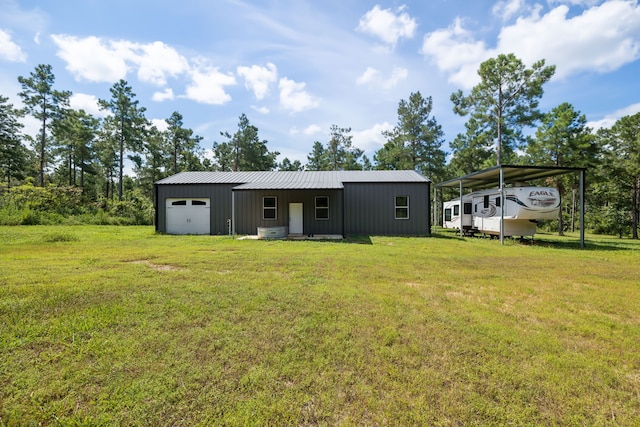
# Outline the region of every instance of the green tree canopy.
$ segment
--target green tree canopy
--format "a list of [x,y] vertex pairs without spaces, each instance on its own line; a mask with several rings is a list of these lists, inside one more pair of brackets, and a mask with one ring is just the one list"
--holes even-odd
[[450,162],[449,167],[452,176],[466,175],[476,171],[490,167],[491,149],[493,143],[488,134],[482,131],[475,118],[470,118],[465,125],[466,132],[458,134],[454,140],[449,144],[453,155]]
[[368,164],[368,160],[363,155],[363,150],[353,146],[351,132],[351,128],[341,128],[334,124],[330,128],[330,138],[325,147],[318,141],[314,142],[312,151],[307,157],[308,161],[307,168],[309,170],[363,170],[363,163]]
[[84,183],[85,172],[95,172],[91,165],[93,158],[93,142],[95,138],[99,127],[100,121],[83,110],[66,109],[62,113],[59,119],[54,126],[54,135],[58,149],[57,151],[65,161],[62,165],[60,169],[65,171],[67,176],[67,181],[70,186],[78,186],[78,181],[77,172],[80,171],[79,186],[84,189],[85,181]]
[[[586,117],[575,109],[571,104],[565,102],[554,108],[549,112],[543,115],[540,127],[536,131],[535,137],[531,140],[526,148],[527,160],[533,164],[551,165],[561,167],[594,167],[597,159],[598,149],[594,136],[591,131],[586,125]],[[574,175],[568,176],[554,177],[553,182],[562,196],[566,195],[568,186],[572,189],[573,195],[570,208],[572,229],[574,228],[576,207],[576,194],[578,187],[578,180]],[[561,209],[558,219],[558,233],[562,236],[564,229],[563,218]]]
[[538,108],[539,101],[543,94],[543,86],[554,74],[556,66],[545,66],[545,60],[538,61],[528,68],[513,54],[502,54],[495,58],[489,59],[481,64],[478,71],[481,80],[466,97],[460,89],[451,95],[455,113],[464,116],[469,115],[475,123],[470,127],[478,134],[486,134],[485,140],[495,141],[497,154],[497,164],[501,165],[504,159],[514,152],[515,148],[525,140],[522,131],[523,127],[532,125],[541,117]]
[[410,94],[409,101],[401,100],[398,107],[398,123],[392,131],[382,132],[388,142],[373,156],[378,169],[415,170],[435,181],[440,180],[443,176],[445,161],[445,153],[441,148],[443,141],[443,130],[432,115],[432,97],[424,98],[419,91]]
[[613,193],[622,194],[631,217],[631,226],[632,238],[638,239],[638,228],[640,220],[640,113],[623,117],[614,124],[611,129],[602,131],[600,135],[602,139],[602,144],[605,148],[605,160],[607,168],[602,172],[608,176],[613,186]]
[[325,153],[325,149],[322,143],[316,140],[313,145],[311,153],[307,155],[307,162],[306,169],[313,171],[320,171],[328,169],[327,160]]
[[135,99],[136,95],[126,81],[121,79],[120,81],[114,84],[110,90],[112,96],[110,100],[99,100],[100,108],[111,113],[104,121],[103,131],[108,135],[111,142],[116,144],[118,156],[118,200],[122,201],[123,193],[123,180],[124,158],[125,150],[130,150],[137,154],[142,151],[144,137],[147,121],[144,115],[146,109],[143,107],[139,107],[139,101]]
[[171,165],[174,174],[182,171],[189,170],[200,169],[199,164],[198,156],[200,149],[199,143],[203,138],[194,134],[193,130],[184,127],[183,116],[175,110],[169,118],[165,120],[168,125],[167,131],[165,132],[168,145],[170,149]]
[[238,130],[232,135],[228,132],[221,132],[221,135],[228,139],[226,142],[214,142],[213,149],[215,160],[215,169],[222,171],[267,171],[275,169],[277,166],[276,159],[280,152],[270,152],[267,147],[267,140],[260,140],[257,127],[251,124],[244,113],[239,117]]
[[39,64],[29,77],[18,76],[18,80],[22,87],[22,91],[19,94],[25,105],[25,110],[35,118],[40,121],[40,129],[38,137],[35,140],[39,163],[39,182],[40,186],[44,186],[44,175],[49,163],[49,150],[48,142],[53,124],[61,115],[61,111],[68,107],[68,102],[71,92],[54,90],[53,87],[55,80],[51,65]]
[[0,95],[0,169],[2,178],[6,178],[8,187],[10,187],[12,177],[19,178],[23,178],[23,172],[26,168],[27,156],[26,148],[22,145],[21,138],[21,133],[23,126],[19,120],[23,115],[22,111],[14,108],[9,102],[8,98]]
[[278,166],[278,170],[283,171],[301,171],[305,168],[304,167],[299,160],[296,160],[292,161],[288,158],[286,156]]

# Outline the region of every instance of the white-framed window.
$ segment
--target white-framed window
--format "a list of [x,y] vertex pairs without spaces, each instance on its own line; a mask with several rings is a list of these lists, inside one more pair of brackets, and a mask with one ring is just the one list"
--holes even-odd
[[263,220],[277,220],[277,197],[273,196],[266,196],[262,198],[263,202]]
[[329,196],[315,196],[315,220],[329,220]]
[[409,196],[395,196],[395,219],[409,219]]

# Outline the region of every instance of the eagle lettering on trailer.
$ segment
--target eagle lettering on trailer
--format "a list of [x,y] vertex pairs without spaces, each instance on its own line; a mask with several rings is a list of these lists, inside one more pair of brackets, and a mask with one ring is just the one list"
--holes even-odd
[[557,198],[553,192],[547,190],[534,190],[530,192],[529,197],[530,206],[547,207],[555,206]]

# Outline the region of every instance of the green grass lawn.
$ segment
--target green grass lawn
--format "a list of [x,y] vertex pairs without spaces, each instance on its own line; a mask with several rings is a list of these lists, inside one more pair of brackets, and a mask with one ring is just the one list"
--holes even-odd
[[451,234],[430,238],[365,237],[346,242],[233,240],[227,237],[156,235],[151,227],[77,227],[0,227],[0,425],[263,425],[267,426],[358,425],[640,425],[640,242],[587,235],[587,249],[580,250],[576,237],[537,236],[534,245],[485,239],[460,239]]

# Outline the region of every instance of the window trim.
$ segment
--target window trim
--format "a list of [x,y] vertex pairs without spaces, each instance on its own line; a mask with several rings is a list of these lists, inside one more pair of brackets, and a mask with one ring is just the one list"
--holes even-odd
[[[314,203],[314,214],[315,220],[324,221],[328,221],[329,219],[329,212],[330,214],[329,205],[330,201],[329,200],[329,196],[315,196]],[[318,206],[318,200],[321,199],[326,199],[326,206]],[[318,212],[319,210],[324,211],[326,211],[326,217],[320,217],[318,216]]]
[[[277,196],[263,196],[262,199],[262,220],[269,221],[276,221],[277,219],[277,208],[278,204],[277,200]],[[273,199],[274,201],[274,206],[265,206],[265,200],[267,199]],[[273,211],[273,217],[266,217],[264,213],[268,211]]]
[[[394,212],[395,216],[394,214],[396,220],[408,220],[410,219],[409,210],[410,204],[408,195],[401,195],[399,196],[395,196],[394,201],[394,205],[395,207]],[[398,198],[402,198],[406,199],[406,205],[398,205]],[[406,217],[399,217],[398,214],[398,210],[402,210],[406,211]]]

